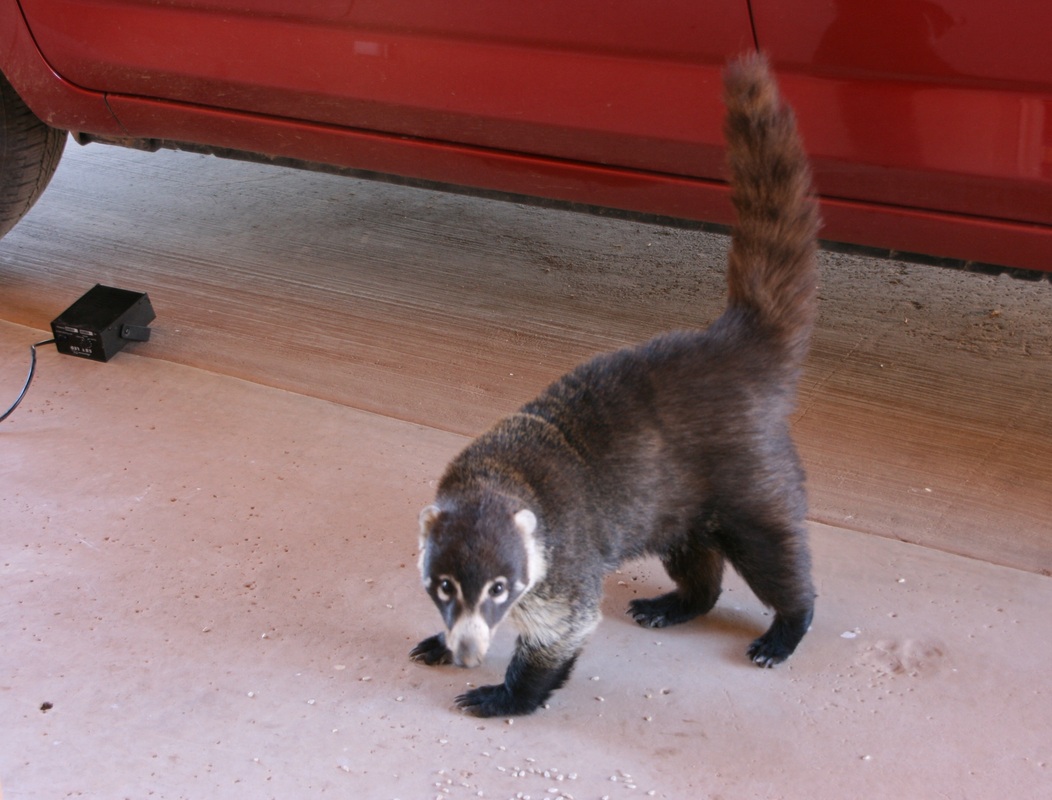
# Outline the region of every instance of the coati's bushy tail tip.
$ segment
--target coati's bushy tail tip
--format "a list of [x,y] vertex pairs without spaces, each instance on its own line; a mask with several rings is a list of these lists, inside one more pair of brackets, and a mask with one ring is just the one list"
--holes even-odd
[[729,306],[752,312],[762,326],[786,348],[787,355],[797,364],[806,356],[815,315],[818,277],[815,256],[819,218],[811,184],[810,167],[796,128],[794,112],[782,101],[764,56],[751,53],[728,65],[724,78],[726,115],[725,128],[731,177],[732,200],[739,217],[733,233],[727,274]]

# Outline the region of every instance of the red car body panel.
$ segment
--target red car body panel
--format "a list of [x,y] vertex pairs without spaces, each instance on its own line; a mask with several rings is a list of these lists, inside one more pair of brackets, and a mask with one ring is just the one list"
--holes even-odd
[[521,1],[462,0],[458,3],[302,0],[294,5],[280,0],[22,0],[23,20],[13,0],[0,0],[0,68],[35,112],[54,126],[103,137],[161,139],[301,160],[443,184],[721,224],[732,221],[724,179],[719,76],[725,59],[757,45],[771,54],[786,95],[796,108],[822,197],[826,239],[935,257],[1052,271],[1052,56],[1044,37],[1052,28],[1052,5],[1016,0],[887,0],[878,4],[833,0],[655,0],[644,9],[627,0]]
[[27,27],[17,4],[11,0],[0,0],[0,70],[40,118],[55,127],[77,130],[96,130],[103,135],[117,136],[122,134],[122,128],[107,106],[103,95],[82,90],[65,81],[52,70],[40,53]]

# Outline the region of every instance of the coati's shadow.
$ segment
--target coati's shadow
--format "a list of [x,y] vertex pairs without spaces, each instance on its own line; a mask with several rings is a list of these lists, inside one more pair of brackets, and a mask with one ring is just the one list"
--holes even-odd
[[628,566],[607,578],[601,609],[606,623],[593,636],[593,643],[602,646],[601,637],[614,637],[613,646],[638,650],[643,642],[675,652],[685,648],[694,653],[708,652],[732,663],[755,668],[746,655],[746,648],[771,624],[772,616],[735,575],[728,572],[728,580],[715,607],[707,613],[680,624],[663,627],[648,627],[639,624],[627,613],[631,600],[657,597],[673,589],[658,562],[643,561]]

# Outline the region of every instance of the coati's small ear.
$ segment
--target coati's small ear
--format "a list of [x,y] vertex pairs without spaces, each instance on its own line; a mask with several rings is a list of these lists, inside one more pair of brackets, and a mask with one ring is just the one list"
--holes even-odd
[[420,543],[422,548],[428,536],[430,535],[431,529],[441,512],[437,505],[432,504],[422,509],[419,516],[420,534]]
[[514,515],[514,520],[517,527],[524,537],[532,537],[537,527],[537,519],[534,513],[528,509],[522,509]]
[[441,512],[437,505],[431,504],[420,511],[419,520],[420,529],[419,534],[419,554],[418,567],[424,580],[425,586],[429,585],[430,579],[427,573],[427,542],[430,535],[432,527]]
[[526,553],[527,587],[519,587],[520,591],[536,584],[545,577],[547,570],[547,564],[542,545],[534,535],[538,526],[537,516],[530,509],[522,509],[515,514],[513,518],[516,526],[522,537]]

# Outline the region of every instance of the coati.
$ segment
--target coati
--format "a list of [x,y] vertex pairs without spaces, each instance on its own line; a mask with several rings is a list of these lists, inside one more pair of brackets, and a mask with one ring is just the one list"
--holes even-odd
[[683,623],[712,609],[720,593],[725,559],[775,614],[770,628],[747,647],[748,658],[765,668],[789,658],[811,624],[815,596],[806,539],[804,477],[787,423],[816,312],[817,272],[815,257],[818,216],[808,166],[791,109],[783,103],[763,57],[754,53],[728,65],[724,78],[727,141],[733,203],[738,215],[728,259],[726,311],[706,330],[669,332],[641,345],[598,356],[553,383],[541,395],[473,442],[447,466],[434,503],[420,513],[420,567],[424,585],[441,613],[446,630],[419,643],[410,654],[418,662],[473,667],[482,662],[497,624],[509,616],[520,631],[503,684],[476,687],[456,698],[456,706],[479,717],[529,714],[566,681],[587,637],[598,626],[603,577],[628,559],[658,555],[677,588],[657,598],[632,600],[628,612],[642,626],[660,627]]

